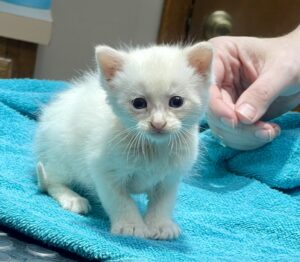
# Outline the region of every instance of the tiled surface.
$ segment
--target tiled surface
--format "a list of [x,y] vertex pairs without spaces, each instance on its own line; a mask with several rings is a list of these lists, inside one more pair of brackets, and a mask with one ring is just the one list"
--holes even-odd
[[55,250],[50,249],[40,243],[33,240],[6,228],[0,227],[0,262],[39,262],[55,262],[60,261],[65,262],[84,261],[84,259],[75,256],[71,254]]

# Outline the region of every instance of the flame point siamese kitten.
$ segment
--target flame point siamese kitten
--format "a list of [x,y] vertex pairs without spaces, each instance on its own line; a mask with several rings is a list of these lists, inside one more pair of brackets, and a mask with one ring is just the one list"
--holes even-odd
[[[86,214],[91,209],[89,202],[71,189],[72,185],[77,184],[97,195],[110,219],[112,233],[157,239],[173,239],[179,236],[180,228],[172,219],[172,212],[175,202],[177,188],[181,177],[190,170],[198,155],[198,122],[205,109],[208,98],[208,89],[211,83],[212,46],[206,42],[201,42],[191,46],[184,47],[176,46],[153,46],[146,48],[137,48],[126,51],[118,50],[105,46],[96,46],[96,59],[99,71],[88,75],[73,83],[70,89],[61,93],[48,105],[43,109],[37,130],[35,143],[38,161],[37,170],[38,184],[40,189],[56,199],[63,208],[78,213]],[[148,195],[148,204],[145,216],[141,215],[131,196],[130,195],[144,193]]]

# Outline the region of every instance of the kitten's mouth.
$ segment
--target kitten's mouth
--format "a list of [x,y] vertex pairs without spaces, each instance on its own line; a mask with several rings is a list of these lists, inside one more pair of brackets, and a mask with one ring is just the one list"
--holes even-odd
[[151,130],[149,133],[152,138],[156,140],[159,140],[167,138],[169,134],[169,132],[165,130]]
[[153,130],[152,133],[155,134],[159,134],[164,135],[162,134],[167,134],[167,131],[161,130]]
[[168,131],[164,129],[151,129],[151,134],[158,135],[163,135],[168,134]]

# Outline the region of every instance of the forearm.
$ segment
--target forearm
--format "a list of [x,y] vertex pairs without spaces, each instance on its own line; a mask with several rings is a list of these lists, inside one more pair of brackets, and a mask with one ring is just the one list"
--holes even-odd
[[299,50],[300,44],[300,25],[298,25],[295,29],[286,35],[282,37],[281,38],[282,42],[281,43],[281,47],[282,49],[286,49],[287,54],[288,54],[286,58],[287,59],[289,64],[290,72],[295,78],[294,83],[298,86],[300,86],[300,54]]

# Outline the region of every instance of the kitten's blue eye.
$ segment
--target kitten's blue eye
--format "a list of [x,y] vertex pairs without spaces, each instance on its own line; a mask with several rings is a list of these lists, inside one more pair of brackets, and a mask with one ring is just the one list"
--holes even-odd
[[134,98],[136,99],[132,100],[132,104],[134,107],[134,108],[138,109],[142,109],[147,107],[147,101],[143,98]]
[[182,106],[183,104],[183,98],[179,96],[174,96],[170,98],[169,102],[169,106],[172,107],[177,108]]

